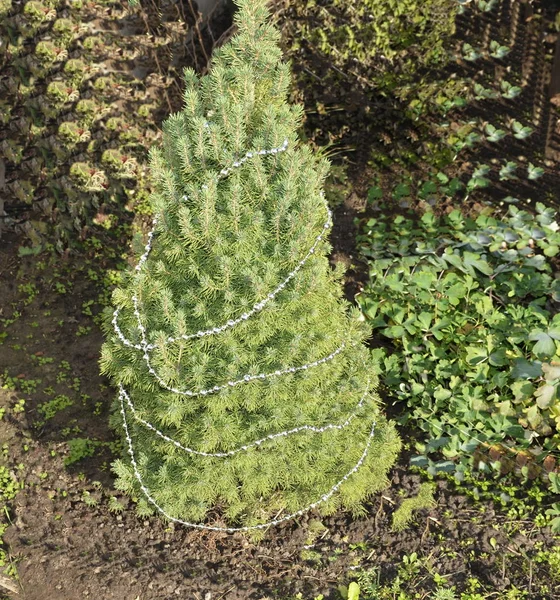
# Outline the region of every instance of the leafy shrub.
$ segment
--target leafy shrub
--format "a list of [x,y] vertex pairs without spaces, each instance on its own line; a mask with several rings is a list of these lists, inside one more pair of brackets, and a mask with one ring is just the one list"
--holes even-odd
[[370,282],[357,298],[365,316],[382,337],[391,343],[394,351],[379,348],[375,352],[384,364],[385,384],[409,408],[403,421],[412,421],[425,432],[427,442],[419,447],[423,455],[415,460],[419,466],[428,465],[427,454],[439,449],[448,460],[430,466],[431,470],[456,470],[455,459],[465,462],[464,453],[471,452],[481,443],[511,443],[519,447],[542,446],[545,450],[558,447],[560,439],[560,314],[556,314],[560,297],[560,280],[553,276],[552,259],[559,254],[560,234],[553,210],[537,203],[535,216],[510,205],[507,217],[496,219],[487,208],[476,218],[466,218],[456,209],[440,219],[428,211],[418,220],[386,216],[366,220],[359,241],[361,253],[368,258]]
[[[0,5],[0,37],[7,42],[0,44],[0,122],[6,125],[0,132],[0,153],[5,157],[5,176],[8,198],[0,227],[26,233],[35,246],[53,244],[59,251],[96,229],[99,214],[115,213],[117,225],[130,218],[128,210],[147,193],[146,170],[148,149],[159,136],[159,111],[168,110],[172,77],[166,77],[173,69],[166,46],[183,41],[187,32],[167,21],[166,14],[154,16],[155,4],[131,11],[127,4],[112,0],[87,2],[52,0],[25,0],[19,4],[4,0]],[[141,34],[152,16],[161,24],[159,34],[149,40],[140,35],[123,38],[106,29],[104,24],[124,18],[135,20]],[[161,71],[149,81],[142,81],[132,72],[114,71],[114,60],[141,61],[154,52],[154,44],[159,55],[154,59]],[[92,23],[102,23],[101,30],[91,31]],[[110,118],[119,124],[113,128],[105,127]]]
[[459,4],[454,0],[360,0],[353,2],[334,0],[319,2],[308,0],[294,5],[289,33],[294,49],[306,48],[336,68],[346,72],[357,79],[366,75],[378,85],[391,88],[396,84],[410,80],[419,68],[442,63],[447,60],[448,52],[445,45],[454,31],[454,23]]

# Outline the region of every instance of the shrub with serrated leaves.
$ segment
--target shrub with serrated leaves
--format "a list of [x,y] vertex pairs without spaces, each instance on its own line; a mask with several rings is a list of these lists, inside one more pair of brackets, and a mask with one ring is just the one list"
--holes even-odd
[[439,449],[448,460],[432,466],[432,470],[462,470],[466,465],[456,465],[457,460],[466,462],[465,451],[472,452],[481,442],[510,444],[518,448],[541,447],[545,450],[558,447],[560,439],[560,279],[554,276],[552,261],[559,254],[560,233],[554,210],[537,203],[535,215],[511,206],[506,217],[494,218],[491,209],[484,209],[477,219],[466,218],[456,209],[442,219],[427,211],[420,219],[380,217],[365,220],[359,240],[360,251],[369,261],[370,282],[357,298],[364,315],[382,337],[391,341],[395,351],[375,350],[384,367],[385,384],[395,396],[408,404],[405,420],[413,420],[426,434],[425,443],[418,446],[425,458],[417,463],[428,464],[426,454]]

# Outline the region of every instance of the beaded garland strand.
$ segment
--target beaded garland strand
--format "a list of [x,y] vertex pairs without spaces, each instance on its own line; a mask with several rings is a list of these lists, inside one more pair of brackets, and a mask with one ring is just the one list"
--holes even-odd
[[[225,453],[207,453],[191,449],[170,438],[139,416],[130,397],[123,386],[119,384],[120,413],[123,419],[123,426],[134,474],[140,485],[141,490],[152,505],[169,520],[190,527],[205,530],[232,533],[264,529],[284,522],[308,512],[328,500],[353,473],[357,471],[366,459],[374,434],[376,425],[374,421],[363,452],[359,460],[349,472],[315,502],[293,513],[263,524],[236,528],[211,526],[183,521],[168,514],[153,498],[149,490],[144,484],[136,461],[125,409],[125,400],[135,420],[162,438],[189,453],[207,457],[228,457],[253,447],[259,447],[263,442],[305,431],[320,433],[333,429],[343,429],[348,426],[364,403],[369,389],[369,379],[366,390],[352,414],[341,424],[330,424],[320,427],[305,425],[270,435]],[[115,309],[112,321],[113,327],[119,339],[124,345],[142,351],[148,370],[163,388],[180,395],[193,397],[215,393],[247,382],[290,374],[318,366],[335,358],[347,345],[343,344],[329,355],[316,361],[303,365],[256,375],[246,375],[240,379],[205,390],[181,390],[168,386],[151,365],[149,351],[155,348],[156,344],[149,344],[146,338],[146,330],[142,322],[138,297],[133,293],[134,313],[141,339],[141,344],[134,344],[121,331],[118,324],[119,308]],[[305,256],[280,284],[262,300],[258,302],[247,312],[235,319],[229,320],[221,326],[176,338],[170,336],[165,340],[166,345],[181,339],[187,340],[219,334],[245,321],[262,310],[296,275],[314,253],[323,236],[332,223],[332,214],[321,191],[328,217],[320,233]],[[259,155],[275,154],[287,150],[289,140],[285,140],[282,146],[268,150],[260,150],[246,153],[244,157],[233,163],[231,167],[222,169],[217,179],[227,177],[233,169],[240,167],[248,160]],[[140,272],[149,255],[160,216],[156,215],[149,233],[144,252],[135,268],[136,273]]]
[[356,407],[349,417],[341,424],[330,424],[320,427],[305,425],[281,432],[269,435],[230,451],[221,453],[211,453],[199,451],[184,446],[179,442],[171,438],[160,431],[150,423],[139,416],[129,395],[121,384],[119,386],[119,395],[127,404],[135,419],[163,439],[188,453],[206,457],[211,457],[222,458],[235,455],[241,452],[262,444],[267,441],[297,433],[304,431],[311,431],[315,433],[321,433],[333,429],[341,430],[347,427],[350,423],[357,415],[359,410],[363,407],[369,388],[370,380],[368,380],[365,391]]

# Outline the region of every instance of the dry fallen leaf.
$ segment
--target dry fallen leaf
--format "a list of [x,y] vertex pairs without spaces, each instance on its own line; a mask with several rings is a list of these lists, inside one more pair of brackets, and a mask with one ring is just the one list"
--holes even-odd
[[19,594],[19,586],[16,582],[9,578],[1,574],[0,575],[0,587],[6,589],[15,594]]

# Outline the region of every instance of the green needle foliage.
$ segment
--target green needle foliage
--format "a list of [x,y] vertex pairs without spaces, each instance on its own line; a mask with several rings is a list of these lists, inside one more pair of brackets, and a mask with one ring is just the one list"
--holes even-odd
[[[323,237],[305,263],[265,307],[247,319],[216,334],[186,340],[179,337],[218,327],[238,318],[273,292],[304,259],[329,220],[321,189],[330,165],[298,142],[296,132],[302,120],[302,107],[287,104],[290,79],[289,66],[281,61],[277,32],[267,21],[266,0],[239,0],[238,33],[228,44],[215,52],[209,74],[200,78],[190,69],[185,70],[184,109],[164,122],[163,148],[151,150],[151,167],[155,190],[151,197],[154,213],[160,215],[149,256],[139,271],[128,274],[126,283],[113,294],[114,304],[119,308],[118,327],[130,342],[143,347],[132,296],[137,297],[154,373],[149,371],[143,350],[122,344],[107,317],[107,340],[102,352],[102,370],[128,391],[137,415],[182,446],[208,453],[229,452],[266,436],[306,425],[321,428],[329,424],[342,425],[355,413],[346,427],[318,432],[307,430],[272,439],[225,457],[208,457],[190,453],[166,440],[140,422],[126,404],[126,415],[138,470],[148,491],[168,516],[198,523],[213,514],[232,526],[250,526],[297,511],[317,501],[360,462],[375,421],[375,431],[365,461],[320,508],[327,513],[343,507],[359,514],[367,497],[386,485],[386,475],[401,445],[394,429],[379,412],[376,389],[378,366],[362,342],[371,334],[356,310],[343,299],[339,271],[331,271],[327,257],[330,247]],[[118,487],[139,498],[139,511],[153,513],[126,454],[114,463]],[[320,361],[344,346],[334,358],[304,370],[230,385],[226,383]],[[165,389],[200,391],[226,385],[226,389],[192,397]],[[257,151],[282,147],[287,139],[286,151],[261,155]],[[123,427],[118,401],[113,424]]]

